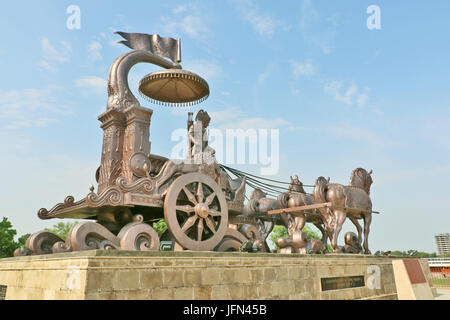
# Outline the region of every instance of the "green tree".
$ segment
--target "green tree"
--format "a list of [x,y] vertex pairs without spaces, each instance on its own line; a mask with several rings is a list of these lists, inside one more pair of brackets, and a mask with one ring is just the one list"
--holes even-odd
[[401,257],[407,257],[426,258],[430,258],[437,257],[436,253],[432,252],[434,253],[421,252],[417,250],[409,249],[411,250],[403,251],[396,250],[390,251],[386,251],[388,252],[390,256]]
[[17,249],[18,245],[14,240],[14,236],[17,234],[16,230],[12,228],[12,225],[5,216],[0,223],[0,258],[11,257],[12,257],[15,249]]
[[276,244],[276,239],[281,238],[289,238],[289,235],[287,230],[286,227],[280,225],[276,225],[273,229],[271,233],[269,235],[270,240],[275,244],[275,249],[278,250],[279,248]]
[[164,219],[160,219],[160,220],[154,223],[153,224],[152,226],[156,232],[157,232],[159,237],[167,230],[167,226]]
[[17,243],[19,247],[24,246],[26,242],[26,241],[30,236],[32,234],[25,234],[18,238],[18,242]]
[[73,226],[77,224],[77,222],[59,222],[56,224],[51,228],[45,228],[45,232],[46,231],[53,233],[58,236],[62,239],[65,240],[67,236],[68,233]]

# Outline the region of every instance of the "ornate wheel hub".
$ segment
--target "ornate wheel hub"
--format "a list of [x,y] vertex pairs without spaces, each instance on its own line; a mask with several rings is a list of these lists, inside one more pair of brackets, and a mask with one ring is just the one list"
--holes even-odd
[[203,219],[207,218],[209,214],[208,212],[209,208],[207,204],[203,203],[199,203],[194,207],[195,213],[199,218]]
[[213,179],[206,175],[199,173],[191,173],[180,176],[172,183],[167,192],[164,205],[164,214],[167,225],[175,240],[183,247],[190,250],[199,250],[206,251],[214,249],[224,236],[228,225],[228,210],[225,197],[221,189]]

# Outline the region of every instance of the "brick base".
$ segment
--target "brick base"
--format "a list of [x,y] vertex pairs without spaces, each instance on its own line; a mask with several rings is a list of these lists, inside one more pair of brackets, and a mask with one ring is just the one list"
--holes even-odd
[[[109,251],[94,250],[88,251],[36,256],[0,259],[0,285],[7,286],[5,299],[181,299],[195,300],[206,299],[226,300],[249,299],[397,299],[397,294],[392,263],[393,258],[356,255],[299,255],[201,252],[157,252]],[[361,287],[322,291],[321,278],[346,276],[364,276],[365,286]],[[378,266],[380,273],[380,280],[374,289],[372,279],[374,266]]]

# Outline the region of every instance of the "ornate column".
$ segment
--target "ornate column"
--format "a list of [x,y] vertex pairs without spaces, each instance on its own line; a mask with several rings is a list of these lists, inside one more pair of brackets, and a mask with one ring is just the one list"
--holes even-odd
[[98,188],[98,192],[99,194],[109,186],[114,184],[115,180],[121,175],[122,167],[122,157],[123,141],[125,125],[125,115],[121,112],[113,109],[105,112],[97,118],[102,122],[101,127],[104,131],[101,160],[101,164],[99,169]]
[[[130,183],[138,178],[145,176],[150,169],[150,163],[148,159],[150,152],[150,132],[149,130],[151,117],[154,110],[142,107],[132,106],[123,111],[125,118],[126,127],[124,134],[124,140],[122,170],[122,174],[127,180]],[[148,168],[144,169],[144,164],[147,164]],[[134,160],[130,161],[131,157]]]

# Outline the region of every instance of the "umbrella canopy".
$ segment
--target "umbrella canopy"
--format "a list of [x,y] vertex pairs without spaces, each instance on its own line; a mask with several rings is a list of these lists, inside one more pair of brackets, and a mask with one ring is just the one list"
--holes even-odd
[[167,69],[148,74],[139,82],[139,92],[143,97],[152,102],[168,106],[192,106],[205,100],[209,95],[209,88],[208,84],[204,79],[192,72],[180,69]]

